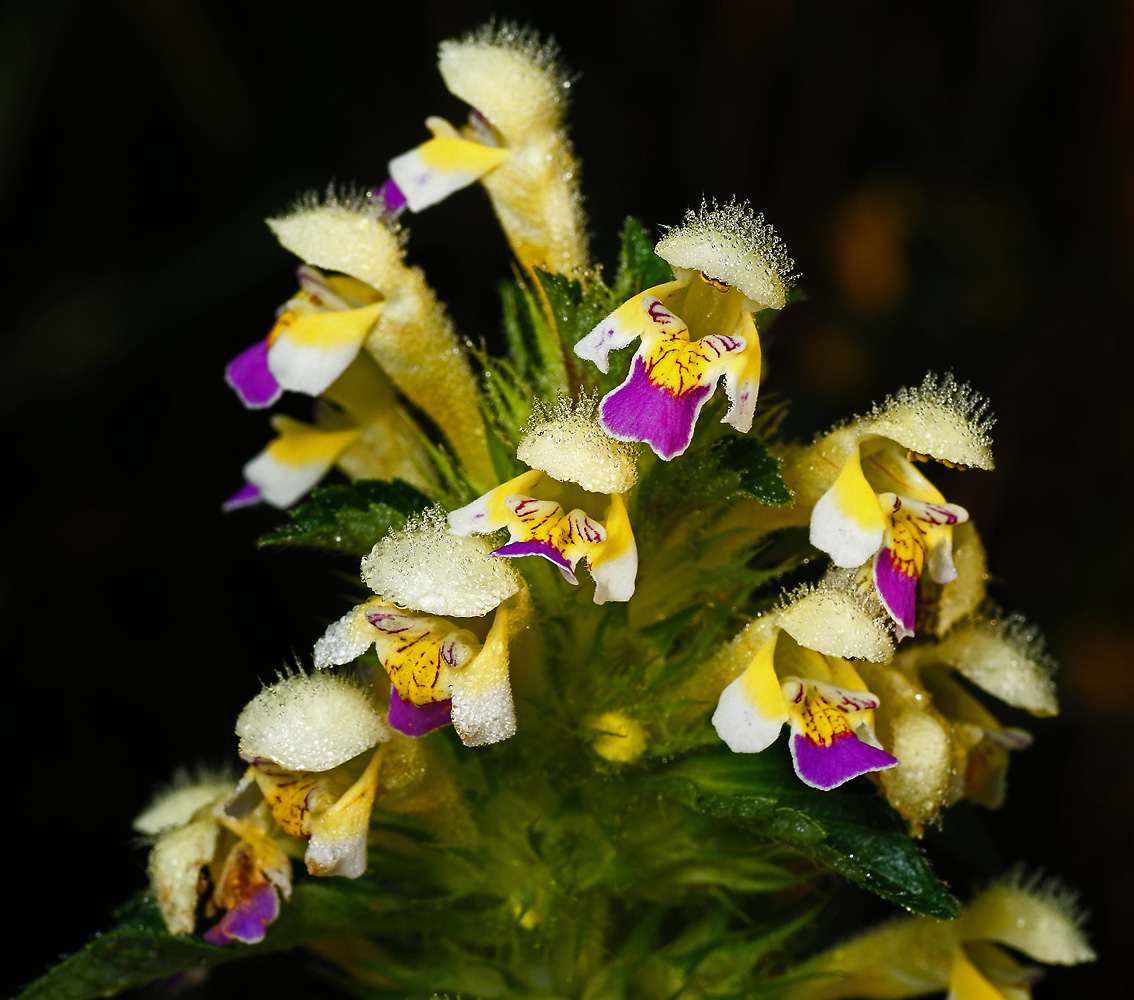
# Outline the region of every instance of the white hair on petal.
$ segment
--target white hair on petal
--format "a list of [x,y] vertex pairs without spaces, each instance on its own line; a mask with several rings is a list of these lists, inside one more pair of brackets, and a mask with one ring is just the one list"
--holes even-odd
[[831,569],[823,578],[813,584],[804,584],[783,598],[777,610],[780,626],[801,645],[824,654],[850,659],[864,659],[876,662],[889,662],[895,649],[889,616],[872,591],[858,585],[858,578],[854,570]]
[[655,252],[676,269],[702,272],[708,277],[724,282],[738,289],[758,308],[782,308],[786,303],[786,292],[799,277],[793,273],[794,261],[788,256],[785,245],[762,214],[755,213],[749,204],[735,199],[723,205],[703,201],[699,211],[688,210],[681,225],[670,227],[667,233],[656,245]]
[[485,538],[461,537],[450,533],[445,511],[437,505],[411,517],[403,528],[388,535],[376,544],[362,562],[361,571],[364,582],[384,598],[402,608],[458,617],[479,617],[487,613],[518,591],[521,580],[509,560],[493,558],[490,554],[494,546]]
[[861,437],[872,434],[889,438],[912,452],[954,465],[988,470],[993,468],[991,428],[996,419],[988,413],[989,401],[966,383],[958,383],[950,372],[940,377],[928,372],[920,385],[913,388],[905,387],[876,404],[869,413],[846,423],[855,425]]
[[572,81],[559,62],[559,49],[553,39],[543,42],[533,29],[510,22],[489,23],[459,39],[441,42],[438,53],[439,68],[448,90],[480,112],[512,144],[522,141],[526,133],[559,129],[565,116]]
[[303,195],[287,214],[267,220],[267,224],[283,246],[309,264],[345,273],[384,293],[405,281],[408,270],[404,263],[405,232],[399,224],[384,213],[384,202],[372,192],[353,189],[337,190],[332,185],[322,196],[312,191]]
[[1058,714],[1058,700],[1052,675],[1057,665],[1047,652],[1042,634],[1020,614],[1004,614],[988,601],[980,613],[959,623],[933,647],[927,647],[925,655],[949,662],[963,675],[979,687],[1014,707],[1023,708],[1035,715],[1050,716]]
[[133,828],[142,835],[153,836],[187,823],[198,810],[219,800],[232,792],[236,784],[232,776],[223,772],[212,772],[204,769],[195,774],[180,768],[174,774],[170,784],[155,795],[151,803],[133,822]]
[[237,720],[235,730],[240,739],[239,750],[245,758],[265,758],[289,770],[322,772],[350,760],[377,744],[390,739],[390,731],[358,681],[351,676],[322,671],[310,675],[300,670],[265,688],[244,707]]
[[962,913],[960,931],[977,939],[994,941],[1016,949],[1038,961],[1068,965],[1092,961],[1097,957],[1082,931],[1084,914],[1075,895],[1056,880],[1044,877],[1042,872],[1028,874],[1021,865],[976,895]]
[[607,433],[597,418],[597,396],[583,393],[576,402],[563,393],[552,408],[536,400],[532,414],[523,430],[517,452],[519,460],[561,482],[574,482],[590,492],[609,494],[626,493],[637,482],[636,449],[633,444],[616,440]]

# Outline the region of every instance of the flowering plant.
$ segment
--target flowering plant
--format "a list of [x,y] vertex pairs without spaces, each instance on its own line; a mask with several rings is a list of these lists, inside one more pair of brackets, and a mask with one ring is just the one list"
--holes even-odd
[[[467,125],[429,118],[430,140],[390,160],[389,179],[375,188],[307,197],[269,226],[298,260],[298,292],[281,306],[267,336],[233,358],[226,379],[250,409],[272,406],[286,390],[316,399],[312,423],[276,415],[274,439],[243,468],[245,482],[225,506],[269,503],[290,515],[262,544],[326,549],[355,558],[361,582],[355,600],[311,642],[311,655],[252,698],[235,723],[241,772],[179,780],[134,822],[149,844],[150,889],[122,911],[120,925],[31,987],[27,995],[95,995],[242,956],[307,945],[332,964],[364,996],[914,996],[947,989],[958,998],[1026,996],[1036,974],[1000,948],[1004,944],[1043,962],[1071,964],[1093,958],[1065,892],[1012,876],[961,905],[934,872],[917,839],[962,798],[995,808],[1003,800],[1009,756],[1032,737],[995,719],[985,695],[1042,718],[1058,711],[1048,660],[1033,629],[987,602],[985,554],[965,509],[947,501],[915,461],[992,469],[988,404],[954,377],[929,375],[803,446],[777,436],[783,405],[761,403],[761,336],[797,295],[794,264],[772,227],[743,201],[703,202],[655,243],[635,220],[625,223],[618,263],[606,271],[590,260],[573,154],[564,130],[568,82],[550,45],[507,25],[441,44],[439,67],[450,91],[471,106]],[[418,267],[402,220],[478,182],[486,191],[519,265],[504,293],[505,356],[462,338]],[[842,878],[918,914],[801,962],[803,935],[823,904],[814,887]]]

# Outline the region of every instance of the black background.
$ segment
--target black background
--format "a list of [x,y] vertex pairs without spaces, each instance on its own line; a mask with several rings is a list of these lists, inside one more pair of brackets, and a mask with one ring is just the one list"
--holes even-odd
[[[1103,965],[1054,976],[1038,995],[1129,996],[1131,749],[1134,626],[1130,622],[1130,282],[1134,212],[1134,6],[1118,2],[856,3],[578,3],[535,14],[527,4],[424,1],[394,7],[376,3],[18,0],[0,10],[0,233],[6,256],[0,396],[6,456],[0,578],[5,644],[7,907],[17,924],[13,987],[110,925],[110,909],[144,884],[144,852],[131,848],[130,820],[177,765],[231,759],[235,713],[283,661],[307,652],[326,621],[340,614],[352,566],[306,554],[255,553],[252,540],[279,519],[266,509],[221,516],[218,503],[239,485],[239,466],[267,440],[265,416],[244,411],[220,378],[226,360],[262,334],[293,287],[293,262],[261,223],[305,189],[384,180],[386,159],[422,141],[426,114],[462,115],[433,68],[434,45],[496,14],[526,20],[558,39],[576,79],[572,123],[598,260],[612,261],[623,216],[672,224],[704,195],[748,197],[776,225],[801,269],[809,299],[785,313],[766,342],[767,391],[793,400],[788,429],[803,437],[932,369],[952,369],[994,400],[997,471],[944,475],[947,498],[968,507],[991,552],[995,597],[1043,624],[1060,661],[1064,715],[1032,726],[1038,744],[1014,760],[1008,809],[992,816],[959,807],[930,839],[941,871],[991,874],[1018,857],[1081,888]],[[474,188],[411,220],[410,260],[425,267],[465,335],[492,340],[500,333],[495,287],[510,261],[483,194]]]

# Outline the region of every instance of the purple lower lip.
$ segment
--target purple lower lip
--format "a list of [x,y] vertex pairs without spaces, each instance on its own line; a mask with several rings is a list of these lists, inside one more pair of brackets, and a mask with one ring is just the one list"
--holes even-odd
[[402,699],[395,688],[391,687],[390,703],[388,718],[389,725],[397,731],[412,737],[420,737],[451,723],[451,700],[448,699],[420,707]]

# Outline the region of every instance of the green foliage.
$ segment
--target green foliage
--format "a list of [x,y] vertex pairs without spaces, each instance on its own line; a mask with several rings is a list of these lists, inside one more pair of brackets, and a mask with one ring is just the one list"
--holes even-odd
[[619,303],[648,288],[673,280],[673,272],[669,265],[654,252],[654,240],[648,236],[640,222],[630,216],[625,221],[622,234],[619,264],[612,290],[612,298]]
[[157,907],[142,893],[115,912],[116,928],[95,938],[19,994],[19,1000],[80,1000],[104,996],[174,974],[350,934],[382,933],[423,927],[435,913],[431,904],[384,897],[369,880],[324,879],[299,881],[266,939],[261,944],[214,947],[195,937],[169,935]]
[[780,475],[780,461],[769,452],[766,445],[754,434],[743,435],[730,433],[716,439],[696,443],[677,461],[667,463],[655,462],[640,489],[639,506],[668,508],[727,502],[737,499],[748,499],[775,506],[791,504],[792,498]]
[[799,849],[808,857],[911,911],[950,920],[959,913],[955,899],[935,876],[909,836],[908,826],[864,779],[830,792],[812,790],[798,781],[787,758],[785,740],[776,752],[771,750],[755,755],[733,754],[725,748],[687,758],[652,780],[659,788],[697,810]]
[[290,521],[260,539],[259,544],[264,547],[289,546],[315,548],[359,555],[367,554],[375,543],[391,531],[402,527],[410,515],[431,505],[430,498],[405,481],[359,480],[349,485],[335,485],[316,489],[309,498],[289,511]]
[[502,283],[500,290],[502,299],[505,334],[509,348],[510,359],[519,378],[528,384],[545,400],[554,399],[557,393],[569,389],[566,364],[559,332],[550,320],[537,292],[525,281]]
[[586,285],[576,279],[546,271],[536,271],[535,275],[540,293],[547,304],[548,323],[555,329],[563,349],[573,382],[578,384],[587,380],[591,374],[573,353],[573,346],[583,337],[617,305],[609,289],[599,279]]
[[[140,896],[116,914],[119,924],[27,989],[26,1000],[85,1000],[193,969],[298,946],[314,947],[342,973],[342,985],[365,998],[574,996],[586,1000],[750,997],[783,968],[798,932],[813,918],[814,896],[799,890],[831,870],[910,910],[944,919],[957,915],[956,902],[929,869],[904,824],[864,778],[828,793],[802,785],[789,762],[785,741],[759,755],[734,754],[722,746],[708,719],[721,687],[705,684],[715,654],[744,622],[775,600],[778,579],[812,554],[804,529],[755,527],[750,512],[792,503],[776,460],[757,431],[743,436],[720,424],[722,392],[703,415],[694,444],[677,462],[661,462],[643,447],[629,509],[640,552],[637,590],[632,602],[595,606],[589,584],[568,589],[555,568],[540,559],[517,560],[533,604],[533,625],[511,638],[511,675],[520,729],[504,743],[468,750],[450,729],[405,747],[404,784],[379,800],[371,822],[370,873],[358,880],[311,878],[298,866],[293,894],[260,945],[215,948],[197,936],[171,937],[149,898]],[[474,351],[482,372],[482,407],[494,469],[501,482],[521,471],[514,451],[537,398],[552,403],[560,392],[608,391],[622,381],[628,360],[604,376],[574,357],[573,346],[625,300],[673,277],[638,221],[626,220],[613,283],[532,270],[501,286],[508,359]],[[315,548],[359,555],[437,499],[454,507],[477,495],[457,462],[423,434],[437,484],[432,497],[403,481],[366,480],[318,489],[259,544]],[[610,749],[612,738],[636,738],[633,755]],[[770,437],[774,416],[759,427]]]
[[629,360],[616,361],[605,375],[577,360],[572,347],[620,304],[645,289],[673,279],[670,266],[654,254],[653,243],[637,220],[628,218],[624,226],[614,283],[609,287],[597,272],[583,280],[543,270],[533,271],[530,277],[501,284],[505,334],[509,350],[510,364],[518,382],[528,385],[544,401],[553,401],[557,393],[581,386],[607,393],[623,380]]
[[535,392],[531,386],[524,382],[508,359],[495,358],[484,351],[475,351],[475,356],[482,367],[483,409],[488,432],[487,441],[498,481],[503,482],[517,475],[520,468],[514,456],[521,432],[532,411]]

